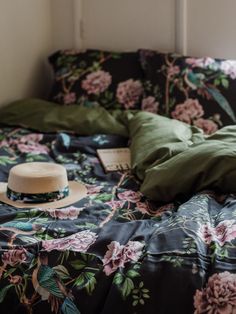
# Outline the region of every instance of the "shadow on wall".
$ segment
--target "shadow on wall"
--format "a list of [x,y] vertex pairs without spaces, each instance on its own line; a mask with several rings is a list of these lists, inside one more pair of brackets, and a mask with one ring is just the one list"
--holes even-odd
[[48,98],[51,87],[53,74],[50,66],[47,60],[47,56],[45,57],[38,57],[30,66],[30,72],[29,70],[21,75],[17,73],[11,78],[10,84],[8,83],[9,79],[4,82],[4,77],[0,77],[0,107],[8,104],[13,101],[24,98],[31,98],[31,97],[44,99]]

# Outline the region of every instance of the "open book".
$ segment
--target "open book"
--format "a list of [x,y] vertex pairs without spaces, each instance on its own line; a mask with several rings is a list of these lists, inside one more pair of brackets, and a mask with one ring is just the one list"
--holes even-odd
[[117,171],[126,171],[130,169],[131,168],[131,164],[130,149],[128,148],[116,148],[112,149],[98,149],[97,152],[99,158],[106,172]]

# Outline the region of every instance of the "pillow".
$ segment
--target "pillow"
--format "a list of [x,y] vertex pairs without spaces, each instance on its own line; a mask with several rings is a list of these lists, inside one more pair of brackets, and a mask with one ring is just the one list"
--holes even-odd
[[145,82],[144,83],[145,94],[142,103],[142,107],[148,104],[156,113],[177,119],[186,123],[194,125],[203,129],[206,134],[212,134],[220,127],[236,123],[236,61],[230,60],[213,59],[209,57],[201,58],[186,57],[172,53],[162,53],[149,50],[139,50],[141,64],[144,71]]
[[73,50],[67,50],[63,51],[58,51],[49,57],[49,61],[53,68],[55,75],[55,81],[51,93],[50,100],[64,105],[74,104],[78,104],[89,107],[102,106],[108,109],[136,109],[140,108],[140,100],[143,94],[142,79],[143,74],[141,66],[139,62],[139,56],[138,52],[133,52],[121,53],[96,50],[79,51]]

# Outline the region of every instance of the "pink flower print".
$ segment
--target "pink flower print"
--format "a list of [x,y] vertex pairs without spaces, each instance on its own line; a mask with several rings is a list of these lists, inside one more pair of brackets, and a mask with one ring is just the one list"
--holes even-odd
[[213,232],[213,228],[209,225],[211,224],[204,224],[206,225],[202,225],[198,231],[198,234],[201,239],[205,244],[209,245],[213,240],[214,236]]
[[169,66],[167,70],[167,74],[169,78],[172,78],[176,75],[180,73],[180,69],[179,66],[175,66],[171,65],[172,66]]
[[27,259],[27,253],[26,249],[22,248],[23,249],[17,249],[9,250],[3,253],[2,258],[2,262],[5,264],[7,264],[13,267],[17,265],[18,264],[26,263]]
[[97,70],[99,71],[93,72],[87,75],[85,80],[82,81],[82,88],[89,94],[93,94],[98,95],[105,91],[108,88],[112,81],[112,79],[111,75],[107,72],[101,70]]
[[204,60],[203,63],[203,67],[209,67],[213,65],[216,65],[216,61],[212,58],[210,57],[206,57],[202,60]]
[[70,236],[59,239],[48,240],[42,241],[42,247],[47,251],[57,250],[60,251],[70,250],[76,252],[80,252],[84,253],[88,250],[91,245],[95,243],[97,237],[96,233],[86,230],[87,231],[82,231],[74,234]]
[[198,67],[202,68],[206,68],[211,66],[212,65],[216,63],[214,59],[209,57],[204,57],[206,58],[186,58],[185,62],[190,65],[192,66],[192,68]]
[[156,101],[154,97],[152,96],[148,96],[150,97],[147,97],[142,100],[142,104],[141,108],[144,112],[145,111],[153,113],[157,113],[158,111],[159,103],[157,102]]
[[23,136],[20,138],[20,142],[23,143],[30,143],[32,144],[40,142],[43,138],[43,135],[41,134],[34,133],[30,133],[30,134]]
[[236,61],[234,60],[228,60],[221,62],[220,68],[223,73],[228,76],[230,76],[231,79],[236,79]]
[[142,196],[143,195],[139,192],[136,192],[131,190],[127,190],[127,191],[122,192],[117,195],[120,200],[128,201],[134,203],[139,202]]
[[141,202],[137,202],[136,206],[136,210],[137,209],[143,214],[149,214],[149,207],[147,203],[145,202],[146,203]]
[[36,143],[34,144],[23,144],[19,143],[17,146],[18,150],[22,153],[40,154],[46,154],[49,152],[49,148],[48,150],[47,146]]
[[79,208],[72,206],[69,207],[57,209],[44,209],[42,210],[49,213],[51,217],[56,218],[60,220],[67,220],[65,219],[73,220],[77,219],[80,213],[83,209],[84,208]]
[[201,58],[186,58],[185,62],[190,65],[194,68],[195,67],[203,67],[203,59]]
[[130,262],[130,261],[137,262],[140,257],[142,254],[143,246],[145,245],[140,242],[136,241],[130,241],[125,245],[120,245],[120,243],[116,241],[112,241],[107,247],[108,247],[108,249],[102,261],[103,261],[104,271],[107,276],[108,276],[115,271],[120,267],[124,267],[125,263]]
[[124,105],[125,109],[133,108],[138,101],[140,97],[143,93],[143,88],[141,82],[137,80],[135,82],[133,79],[129,79],[129,80],[119,83],[118,86],[117,90],[116,95],[117,98],[119,103]]
[[236,225],[234,220],[225,220],[217,225],[214,230],[215,240],[216,241],[218,242],[220,246],[222,246],[226,243],[224,242],[229,242],[235,239],[236,237]]
[[205,243],[209,245],[213,241],[217,243],[221,246],[222,246],[226,243],[224,242],[229,242],[235,239],[236,237],[236,225],[234,220],[226,220],[221,222],[214,228],[209,225],[205,225],[201,226],[198,233],[200,237]]
[[144,244],[138,241],[129,241],[125,246],[123,250],[123,254],[125,262],[131,262],[129,261],[137,262],[141,256],[142,255],[142,251],[144,246]]
[[11,146],[14,145],[16,145],[18,150],[22,153],[41,154],[48,154],[49,150],[47,146],[39,143],[43,138],[43,136],[42,134],[32,133],[31,134],[25,135],[18,139],[11,139],[9,142]]
[[67,93],[69,94],[65,94],[63,98],[63,102],[65,105],[74,104],[76,103],[76,94],[74,93]]
[[204,113],[203,109],[201,105],[197,99],[193,99],[189,98],[182,104],[178,104],[175,108],[175,109],[171,114],[172,118],[176,119],[189,124],[195,119],[202,117]]
[[212,134],[218,130],[218,126],[217,125],[214,121],[207,119],[199,118],[201,119],[198,119],[194,121],[194,125],[202,129],[204,133],[208,135]]
[[217,314],[215,313],[224,314],[229,314],[236,313],[236,274],[232,274],[226,271],[222,273],[212,275],[209,279],[205,289],[197,290],[194,297],[194,304],[195,310],[194,314]]
[[122,208],[124,206],[125,202],[126,201],[118,201],[114,200],[104,203],[112,208],[119,209],[117,208]]
[[8,141],[4,140],[0,141],[0,148],[4,147],[8,147],[9,145]]
[[124,246],[119,244],[117,241],[112,241],[107,247],[109,248],[108,249],[102,261],[103,261],[104,271],[107,276],[108,276],[115,271],[120,267],[124,267],[125,259],[124,261],[123,254],[123,250]]

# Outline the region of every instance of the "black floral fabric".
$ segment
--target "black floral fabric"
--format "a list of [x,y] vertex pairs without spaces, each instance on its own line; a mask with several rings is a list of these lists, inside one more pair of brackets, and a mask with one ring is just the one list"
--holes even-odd
[[218,194],[211,191],[203,191],[184,201],[177,200],[172,203],[164,204],[152,202],[139,192],[140,182],[129,172],[105,173],[97,157],[96,149],[101,148],[127,147],[127,139],[120,136],[99,134],[91,136],[78,136],[74,134],[56,133],[33,133],[29,130],[20,128],[2,128],[0,132],[0,182],[6,182],[10,168],[19,163],[36,161],[56,162],[66,167],[69,180],[81,180],[86,186],[89,194],[85,198],[64,208],[53,209],[36,207],[19,209],[0,202],[0,313],[18,314],[23,313],[40,314],[44,313],[65,314],[118,314],[122,313],[131,314],[167,314],[236,313],[236,290],[236,207],[235,196]]
[[50,100],[64,105],[77,104],[89,107],[102,106],[108,109],[135,109],[140,107],[140,100],[143,94],[142,79],[142,70],[139,61],[138,53],[134,52],[121,53],[96,50],[79,51],[73,50],[66,50],[64,51],[58,51],[49,57],[49,61],[53,68],[55,77],[54,85],[51,93]]
[[215,59],[209,57],[201,58],[186,57],[172,53],[164,53],[148,50],[139,50],[140,59],[145,75],[145,84],[144,82],[145,95],[142,101],[144,107],[149,107],[152,111],[196,126],[203,129],[206,134],[214,133],[220,127],[236,123],[236,61]]

